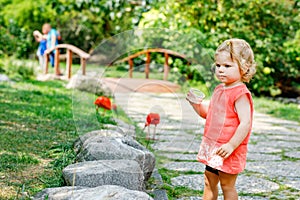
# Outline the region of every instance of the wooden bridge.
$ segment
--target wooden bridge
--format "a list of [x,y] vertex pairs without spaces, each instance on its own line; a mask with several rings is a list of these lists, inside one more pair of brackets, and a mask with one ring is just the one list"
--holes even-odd
[[85,75],[86,73],[86,62],[87,60],[90,56],[91,55],[87,53],[75,46],[70,44],[58,44],[60,45],[56,45],[55,48],[51,49],[49,53],[45,55],[45,74],[49,73],[48,72],[49,59],[49,55],[52,51],[56,50],[55,53],[54,65],[55,73],[56,75],[60,75],[60,71],[59,67],[60,61],[60,53],[59,49],[66,49],[66,62],[67,76],[69,80],[71,78],[72,70],[72,61],[73,53],[77,54],[80,58],[80,62],[82,70],[82,74]]
[[133,59],[143,54],[146,54],[145,76],[146,79],[150,78],[149,77],[150,67],[151,57],[150,53],[154,53],[158,52],[159,53],[163,53],[165,58],[164,67],[164,80],[167,80],[168,75],[169,71],[169,64],[168,59],[169,61],[169,55],[172,55],[177,57],[182,58],[187,60],[186,56],[184,55],[171,50],[160,48],[152,48],[154,49],[149,49],[143,50],[127,57],[117,61],[114,63],[125,62],[127,61],[130,67],[129,70],[129,77],[132,78],[133,67],[134,65]]
[[[49,58],[49,53],[53,51],[54,50],[56,50],[55,57],[54,67],[56,75],[60,75],[60,71],[59,67],[60,61],[59,56],[60,58],[60,53],[59,49],[66,49],[66,60],[67,76],[69,80],[71,78],[72,70],[72,57],[73,53],[77,54],[80,58],[80,62],[82,70],[82,74],[85,75],[86,73],[86,61],[90,58],[90,54],[87,53],[75,46],[70,44],[59,44],[44,56],[46,57],[45,64],[45,74],[49,73],[48,72]],[[171,50],[160,48],[152,48],[154,49],[149,49],[143,50],[127,57],[120,60],[117,60],[110,64],[112,65],[113,63],[128,62],[130,67],[129,70],[129,77],[132,78],[133,69],[134,65],[133,59],[143,54],[146,54],[145,77],[147,80],[149,77],[150,68],[150,64],[151,58],[150,53],[163,53],[165,58],[164,67],[164,80],[167,80],[168,75],[169,71],[169,55],[172,55],[177,57],[182,58],[187,60],[186,56],[184,55]],[[188,63],[189,65],[189,60]]]

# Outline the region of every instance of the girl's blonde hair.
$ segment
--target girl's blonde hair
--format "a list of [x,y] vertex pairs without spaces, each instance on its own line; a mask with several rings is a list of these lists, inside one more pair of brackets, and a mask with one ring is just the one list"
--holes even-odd
[[216,55],[220,52],[226,51],[226,52],[230,53],[230,56],[232,60],[236,60],[238,63],[242,76],[242,81],[245,82],[249,82],[250,80],[256,72],[256,64],[254,58],[254,54],[250,46],[245,40],[233,38],[234,39],[229,39],[224,41],[217,49],[215,55]]

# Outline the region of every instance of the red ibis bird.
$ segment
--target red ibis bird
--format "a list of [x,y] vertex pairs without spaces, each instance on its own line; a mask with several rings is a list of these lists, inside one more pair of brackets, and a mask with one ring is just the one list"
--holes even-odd
[[117,111],[117,105],[113,103],[111,106],[112,108],[112,110]]
[[145,124],[144,129],[147,127],[148,127],[147,136],[146,134],[146,139],[150,139],[149,134],[150,136],[150,126],[151,124],[155,125],[154,132],[152,139],[154,140],[155,138],[156,131],[156,127],[160,122],[160,115],[157,113],[149,113],[146,118],[146,120]]
[[99,96],[95,101],[94,103],[97,107],[96,108],[98,111],[99,107],[106,109],[104,110],[110,110],[112,109],[112,105],[110,99],[107,97],[103,96]]

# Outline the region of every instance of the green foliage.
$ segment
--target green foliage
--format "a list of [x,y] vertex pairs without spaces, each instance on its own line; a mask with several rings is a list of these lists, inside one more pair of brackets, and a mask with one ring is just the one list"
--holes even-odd
[[48,0],[47,3],[55,12],[57,16],[57,20],[53,22],[59,30],[61,30],[65,43],[70,43],[75,45],[86,51],[96,48],[99,43],[104,39],[112,35],[118,34],[120,32],[125,30],[134,28],[141,17],[141,13],[149,8],[149,0],[145,0],[134,2],[124,0],[118,1],[111,0],[89,1],[75,1],[53,0]]
[[31,43],[28,34],[28,32],[24,29],[20,27],[15,23],[12,21],[7,28],[4,28],[0,23],[0,58],[5,56],[6,55],[10,56],[13,55],[18,58],[24,57],[28,57],[29,54],[32,49]]
[[27,80],[31,79],[35,77],[34,63],[32,62],[30,62],[18,60],[13,57],[9,58],[0,58],[0,72],[7,74],[12,80],[16,81]]
[[15,1],[2,1],[0,4],[2,9],[0,11],[0,51],[8,55],[13,55],[19,58],[28,58],[30,54],[37,48],[37,44],[33,40],[32,32],[37,29],[41,30],[41,25],[46,22],[47,22],[50,16],[55,16],[51,9],[44,4],[43,0],[31,1],[13,0]]
[[[284,1],[280,0],[270,1],[259,0],[253,1],[240,0],[220,1],[195,1],[186,0],[182,1],[162,1],[154,6],[149,12],[143,14],[143,18],[139,24],[141,28],[157,27],[161,28],[165,27],[169,29],[179,31],[185,33],[195,29],[202,33],[205,36],[199,37],[197,42],[205,48],[214,49],[224,40],[233,37],[242,38],[249,42],[255,53],[257,64],[257,73],[249,86],[254,93],[258,95],[264,94],[269,96],[271,91],[278,90],[284,94],[285,88],[299,82],[299,53],[299,39],[297,35],[295,36],[296,31],[300,29],[299,5],[299,1]],[[185,46],[180,47],[188,50],[188,45],[193,44],[188,42]],[[270,70],[265,70],[267,66]]]
[[[14,51],[23,57],[27,57],[36,49],[38,44],[34,40],[32,33],[35,30],[41,30],[42,25],[47,22],[60,31],[62,35],[64,43],[69,43],[79,47],[88,52],[93,49],[105,38],[125,30],[134,28],[141,17],[141,13],[149,9],[150,0],[146,0],[134,2],[129,2],[124,0],[118,1],[111,0],[89,1],[44,0],[32,0],[28,1],[16,0],[10,1],[1,1],[0,20],[0,28],[3,27],[7,31],[5,35],[0,34],[0,40],[7,41],[5,38],[10,37],[9,43],[0,43],[0,50],[7,54],[14,53],[8,50],[8,44],[21,48],[22,52]],[[24,32],[26,37],[19,33],[20,31]],[[24,45],[26,45],[26,51],[24,51]]]

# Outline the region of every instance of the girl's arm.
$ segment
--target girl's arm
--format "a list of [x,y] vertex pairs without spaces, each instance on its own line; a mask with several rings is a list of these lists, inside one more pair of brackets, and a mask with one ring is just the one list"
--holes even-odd
[[230,156],[233,151],[241,144],[248,134],[251,128],[251,116],[252,118],[250,103],[248,98],[246,95],[242,95],[239,99],[236,100],[235,105],[236,112],[237,112],[240,123],[232,137],[229,142],[223,145],[217,150],[216,154],[226,159],[226,158]]
[[208,110],[208,104],[202,102],[201,104],[196,104],[192,102],[187,99],[197,114],[201,117],[205,119],[206,119],[207,114]]

